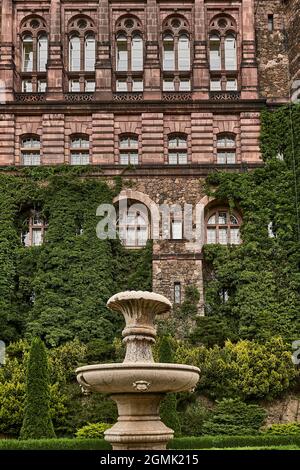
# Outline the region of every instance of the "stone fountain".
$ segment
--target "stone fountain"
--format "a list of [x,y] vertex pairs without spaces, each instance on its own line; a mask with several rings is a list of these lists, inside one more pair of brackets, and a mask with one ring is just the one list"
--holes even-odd
[[193,391],[199,379],[200,370],[196,367],[181,364],[155,363],[152,354],[152,346],[155,342],[156,330],[154,323],[155,316],[170,312],[171,304],[168,299],[161,295],[149,292],[139,291],[128,291],[116,294],[109,299],[107,306],[112,310],[120,312],[124,315],[126,326],[122,333],[124,343],[126,347],[126,355],[123,363],[100,364],[81,367],[76,370],[77,380],[85,391],[107,393],[117,403],[119,416],[117,423],[105,432],[105,439],[112,444],[113,450],[138,449],[166,449],[167,442],[173,437],[173,430],[163,424],[159,416],[159,406],[166,393],[175,392]]

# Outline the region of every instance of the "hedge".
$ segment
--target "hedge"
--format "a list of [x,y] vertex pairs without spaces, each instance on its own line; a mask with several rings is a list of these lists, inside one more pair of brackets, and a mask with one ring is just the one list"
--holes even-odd
[[[175,438],[168,444],[168,449],[178,449],[182,450],[187,449],[216,449],[235,448],[272,447],[287,446],[291,445],[300,447],[300,436],[292,436],[262,435],[260,436],[209,436],[185,438]],[[110,450],[111,447],[109,443],[102,439],[51,439],[29,440],[2,439],[0,442],[0,451],[3,450]]]
[[286,445],[296,445],[300,447],[300,436],[291,435],[287,436],[269,435],[259,435],[255,436],[208,436],[180,438],[176,438],[171,441],[168,446],[169,449],[200,449],[221,448],[254,447],[264,447]]

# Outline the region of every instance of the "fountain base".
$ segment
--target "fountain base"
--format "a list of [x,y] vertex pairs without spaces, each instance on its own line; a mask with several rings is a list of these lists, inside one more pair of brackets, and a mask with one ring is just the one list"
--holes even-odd
[[161,450],[166,449],[167,442],[173,437],[173,431],[162,423],[159,416],[159,404],[166,394],[152,393],[141,394],[131,393],[115,394],[110,396],[117,404],[119,417],[117,423],[111,428],[105,432],[105,439],[112,444],[113,450],[131,450],[146,449]]

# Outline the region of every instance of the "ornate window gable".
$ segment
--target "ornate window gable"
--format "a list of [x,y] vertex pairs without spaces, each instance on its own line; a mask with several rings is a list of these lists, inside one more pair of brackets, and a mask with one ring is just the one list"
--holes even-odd
[[69,91],[72,92],[93,92],[95,89],[95,74],[96,52],[96,29],[93,21],[88,16],[83,15],[73,17],[69,22],[68,27],[68,61]]
[[177,15],[171,15],[164,21],[162,31],[162,58],[163,80],[163,91],[190,91],[191,86],[190,82],[191,66],[190,33],[190,28],[187,20],[183,16]]
[[144,55],[144,49],[143,32],[141,21],[133,15],[127,16],[117,19],[115,30],[115,59],[116,81],[116,91],[125,92],[143,91],[143,77]]
[[237,43],[237,28],[236,21],[230,15],[224,14],[220,14],[213,18],[209,26],[209,60],[211,80],[210,85],[211,91],[237,91],[238,87]]
[[21,64],[20,71],[22,87],[22,92],[45,92],[47,87],[46,72],[48,57],[48,34],[46,22],[43,18],[35,15],[31,15],[23,20],[20,26],[21,48]]

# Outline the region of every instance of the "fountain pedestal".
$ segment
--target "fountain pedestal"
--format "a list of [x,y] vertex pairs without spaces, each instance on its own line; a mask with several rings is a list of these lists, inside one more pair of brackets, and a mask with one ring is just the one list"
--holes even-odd
[[167,442],[173,437],[173,430],[163,424],[159,416],[159,406],[166,393],[186,391],[192,391],[198,382],[200,370],[196,367],[178,364],[155,363],[152,354],[152,346],[155,342],[156,330],[154,323],[155,316],[170,311],[171,303],[164,297],[154,293],[138,291],[129,291],[117,294],[110,298],[107,304],[110,309],[118,311],[124,315],[126,326],[122,333],[123,341],[126,346],[126,355],[123,363],[84,366],[76,370],[77,379],[83,388],[90,391],[109,393],[112,399],[117,403],[119,416],[117,423],[105,432],[105,439],[112,444],[114,450],[153,449],[166,449]]

